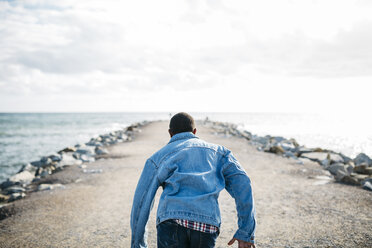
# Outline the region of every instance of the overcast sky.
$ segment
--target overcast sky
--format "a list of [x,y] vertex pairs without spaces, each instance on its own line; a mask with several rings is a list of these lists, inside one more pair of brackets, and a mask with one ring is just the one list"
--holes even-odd
[[357,112],[370,111],[372,82],[372,0],[313,0],[289,1],[283,0],[237,1],[208,0],[170,1],[72,0],[55,1],[45,0],[9,1],[0,0],[0,112],[158,111],[269,112],[332,112],[336,111]]

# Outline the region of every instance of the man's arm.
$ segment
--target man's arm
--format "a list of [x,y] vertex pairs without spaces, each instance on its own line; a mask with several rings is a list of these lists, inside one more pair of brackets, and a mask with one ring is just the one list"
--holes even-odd
[[[224,162],[223,173],[225,180],[225,188],[229,193],[235,200],[238,216],[238,229],[233,238],[230,242],[234,240],[244,243],[250,243],[253,248],[256,225],[255,212],[253,196],[251,185],[251,181],[244,170],[234,156],[228,151],[224,158],[225,160]],[[249,246],[241,246],[244,247],[251,247]]]
[[134,197],[133,202],[131,214],[131,227],[132,233],[131,248],[147,248],[146,226],[153,203],[153,200],[159,185],[156,172],[157,172],[157,168],[152,160],[147,160],[138,183],[137,186]]

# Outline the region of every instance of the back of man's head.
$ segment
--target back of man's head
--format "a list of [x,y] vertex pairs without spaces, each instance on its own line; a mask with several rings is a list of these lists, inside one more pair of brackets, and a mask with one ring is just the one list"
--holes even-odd
[[192,116],[184,112],[180,112],[173,116],[170,121],[169,128],[170,133],[173,135],[183,132],[193,132],[195,128],[195,125],[194,120]]

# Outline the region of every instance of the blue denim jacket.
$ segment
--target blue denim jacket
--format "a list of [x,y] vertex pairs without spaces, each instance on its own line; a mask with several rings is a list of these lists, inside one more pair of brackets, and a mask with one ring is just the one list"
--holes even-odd
[[245,171],[234,157],[231,152],[222,146],[208,143],[198,138],[190,132],[183,132],[173,136],[168,144],[153,155],[147,160],[135,192],[131,215],[132,243],[131,248],[140,248],[147,247],[145,227],[147,223],[157,189],[161,186],[163,190],[158,206],[156,223],[158,224],[168,219],[185,219],[209,224],[220,227],[221,221],[219,206],[217,199],[220,192],[225,188],[235,200],[238,216],[238,229],[233,237],[253,243],[256,225],[254,204],[250,180]]

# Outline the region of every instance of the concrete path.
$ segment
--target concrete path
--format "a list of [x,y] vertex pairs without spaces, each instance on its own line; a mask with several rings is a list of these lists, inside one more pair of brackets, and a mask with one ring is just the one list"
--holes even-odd
[[[134,141],[120,144],[110,147],[110,158],[88,164],[88,168],[104,169],[102,174],[84,174],[80,168],[72,167],[51,176],[48,181],[66,184],[66,189],[33,193],[25,199],[15,202],[12,209],[15,213],[12,217],[0,221],[0,247],[130,247],[130,211],[135,187],[145,161],[151,155],[168,142],[167,122],[155,122],[143,128]],[[322,184],[313,177],[324,174],[320,166],[310,162],[302,166],[288,159],[257,151],[243,139],[215,134],[213,130],[198,125],[198,136],[207,141],[224,145],[232,151],[243,166],[252,180],[256,204],[258,222],[257,235],[257,247],[372,247],[372,193],[360,188],[336,183]],[[237,227],[236,211],[233,199],[224,190],[219,198],[222,215],[222,228],[216,247],[226,247]],[[156,247],[155,208],[150,216],[149,227],[149,247]],[[162,191],[158,190],[157,200]]]

